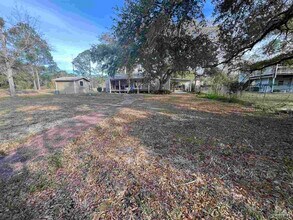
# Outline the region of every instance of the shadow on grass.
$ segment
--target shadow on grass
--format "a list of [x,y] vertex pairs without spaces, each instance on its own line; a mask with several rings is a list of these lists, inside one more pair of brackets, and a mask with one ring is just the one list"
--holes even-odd
[[[255,204],[258,215],[267,218],[279,215],[287,216],[292,206],[292,198],[291,196],[293,192],[291,184],[292,180],[293,148],[293,118],[287,116],[282,118],[233,114],[223,115],[181,108],[179,112],[174,106],[168,106],[167,109],[162,108],[158,111],[155,111],[153,116],[145,120],[140,120],[134,123],[131,134],[143,142],[147,148],[157,154],[166,159],[176,167],[184,172],[200,173],[212,179],[217,179],[223,181],[230,194],[235,188],[242,189],[244,193],[240,196],[248,200],[252,198]],[[229,202],[232,207],[237,205],[235,198],[230,198]],[[243,206],[239,211],[243,214],[248,211]],[[244,206],[250,204],[243,202]]]
[[[65,147],[60,154],[54,154],[49,157],[49,174],[39,173],[40,178],[33,177],[34,188],[23,193],[28,197],[31,191],[36,192],[27,203],[38,205],[23,207],[23,210],[31,209],[39,217],[47,213],[50,218],[74,217],[78,219],[85,217],[104,218],[141,219],[226,218],[231,217],[247,219],[273,218],[277,217],[286,219],[292,215],[292,189],[290,185],[292,178],[291,168],[292,148],[292,118],[260,117],[235,114],[222,114],[178,108],[169,104],[143,102],[120,110],[117,115],[103,123],[98,127]],[[29,176],[38,175],[39,170]],[[17,186],[17,182],[11,182],[12,186]]]

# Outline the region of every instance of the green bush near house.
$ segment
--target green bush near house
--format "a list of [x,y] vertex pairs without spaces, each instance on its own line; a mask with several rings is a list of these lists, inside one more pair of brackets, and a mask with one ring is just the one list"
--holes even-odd
[[162,89],[164,90],[157,90],[152,93],[154,94],[171,94],[171,92],[172,91],[168,90]]

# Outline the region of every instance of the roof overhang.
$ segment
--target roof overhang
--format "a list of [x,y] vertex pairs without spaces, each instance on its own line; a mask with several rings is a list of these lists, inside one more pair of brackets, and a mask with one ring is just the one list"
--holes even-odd
[[90,82],[90,80],[86,78],[82,77],[83,78],[69,79],[54,79],[55,82],[73,82],[81,80],[86,80],[84,81]]

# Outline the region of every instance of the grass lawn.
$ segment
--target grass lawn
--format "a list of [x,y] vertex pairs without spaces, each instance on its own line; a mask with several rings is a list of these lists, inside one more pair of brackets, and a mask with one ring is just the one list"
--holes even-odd
[[205,98],[227,102],[236,103],[244,105],[250,105],[256,108],[266,112],[292,112],[293,110],[293,94],[291,93],[259,93],[247,92],[243,92],[241,95],[229,97],[230,96],[224,96],[212,94],[202,94],[198,96],[204,98]]
[[291,93],[269,93],[265,94],[248,92],[244,92],[242,96],[241,95],[239,99],[244,101],[251,102],[256,106],[263,107],[261,108],[268,109],[285,110],[289,110],[293,111],[293,94]]
[[195,95],[104,95],[96,96],[56,96],[25,99],[20,98],[0,100],[0,161],[0,219],[163,219],[293,219],[293,148],[293,118],[289,115],[258,114],[258,110],[235,103],[228,103],[199,98]]

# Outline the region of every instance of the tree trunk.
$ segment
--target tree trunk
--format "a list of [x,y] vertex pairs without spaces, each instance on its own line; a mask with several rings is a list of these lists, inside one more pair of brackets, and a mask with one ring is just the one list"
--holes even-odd
[[37,90],[37,86],[35,78],[33,81],[34,86],[34,90]]
[[15,96],[16,94],[14,81],[13,77],[12,70],[11,68],[8,68],[7,73],[7,77],[9,85],[10,93],[11,96]]
[[7,78],[9,85],[10,94],[11,96],[15,96],[16,94],[14,81],[13,76],[13,71],[11,67],[13,65],[8,60],[7,44],[6,39],[3,28],[4,25],[0,25],[0,37],[1,47],[1,51],[0,51],[2,56],[4,56],[4,62],[7,72]]
[[33,80],[34,90],[38,90],[36,79],[35,72],[33,67],[31,67],[31,73],[33,77]]
[[40,82],[38,70],[35,70],[36,77],[37,83],[37,90],[41,90]]
[[159,80],[159,91],[162,90],[163,86],[163,84],[162,80]]

